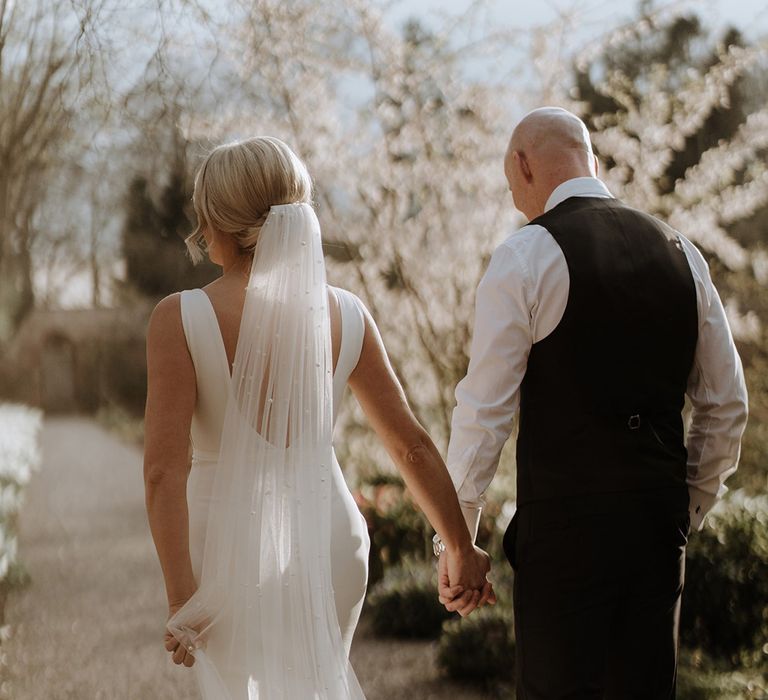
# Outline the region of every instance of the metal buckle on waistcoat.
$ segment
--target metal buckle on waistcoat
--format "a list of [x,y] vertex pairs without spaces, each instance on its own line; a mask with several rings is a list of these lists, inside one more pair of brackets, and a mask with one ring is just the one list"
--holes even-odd
[[636,430],[640,428],[641,423],[641,419],[639,414],[633,414],[629,419],[627,425],[630,430]]

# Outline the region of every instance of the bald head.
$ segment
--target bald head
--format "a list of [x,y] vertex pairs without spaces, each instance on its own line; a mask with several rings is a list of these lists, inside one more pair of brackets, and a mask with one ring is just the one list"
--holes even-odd
[[543,107],[528,113],[514,129],[505,158],[505,172],[517,207],[531,219],[543,213],[546,201],[553,190],[564,181],[575,177],[596,176],[597,162],[593,153],[588,131],[582,120],[567,110],[555,107]]
[[514,130],[510,142],[510,148],[534,155],[545,156],[561,155],[574,151],[591,156],[592,148],[587,128],[581,119],[565,109],[553,107],[544,107],[532,111],[524,117]]

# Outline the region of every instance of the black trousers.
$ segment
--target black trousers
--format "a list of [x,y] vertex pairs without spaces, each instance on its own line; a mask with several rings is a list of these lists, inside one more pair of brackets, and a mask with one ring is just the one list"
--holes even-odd
[[519,509],[504,537],[505,553],[515,571],[514,594],[517,700],[661,700],[675,697],[679,618],[689,517],[678,505],[671,509],[656,502],[637,501],[631,498],[602,499],[578,504],[550,503],[530,504]]

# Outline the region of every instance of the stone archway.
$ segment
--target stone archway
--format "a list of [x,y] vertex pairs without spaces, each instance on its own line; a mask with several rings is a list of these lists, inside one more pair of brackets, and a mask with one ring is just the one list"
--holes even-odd
[[77,409],[76,386],[75,346],[71,340],[62,334],[57,333],[47,336],[43,344],[41,353],[40,374],[41,403],[44,410],[54,412],[62,412],[73,411]]

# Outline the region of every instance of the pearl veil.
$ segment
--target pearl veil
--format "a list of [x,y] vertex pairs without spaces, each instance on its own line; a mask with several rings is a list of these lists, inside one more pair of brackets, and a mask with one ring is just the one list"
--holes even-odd
[[193,653],[203,700],[332,700],[365,698],[343,648],[331,579],[331,485],[333,405],[331,341],[326,281],[319,223],[310,204],[273,205],[261,230],[247,287],[208,519],[201,577],[197,592],[167,623],[172,634]]

